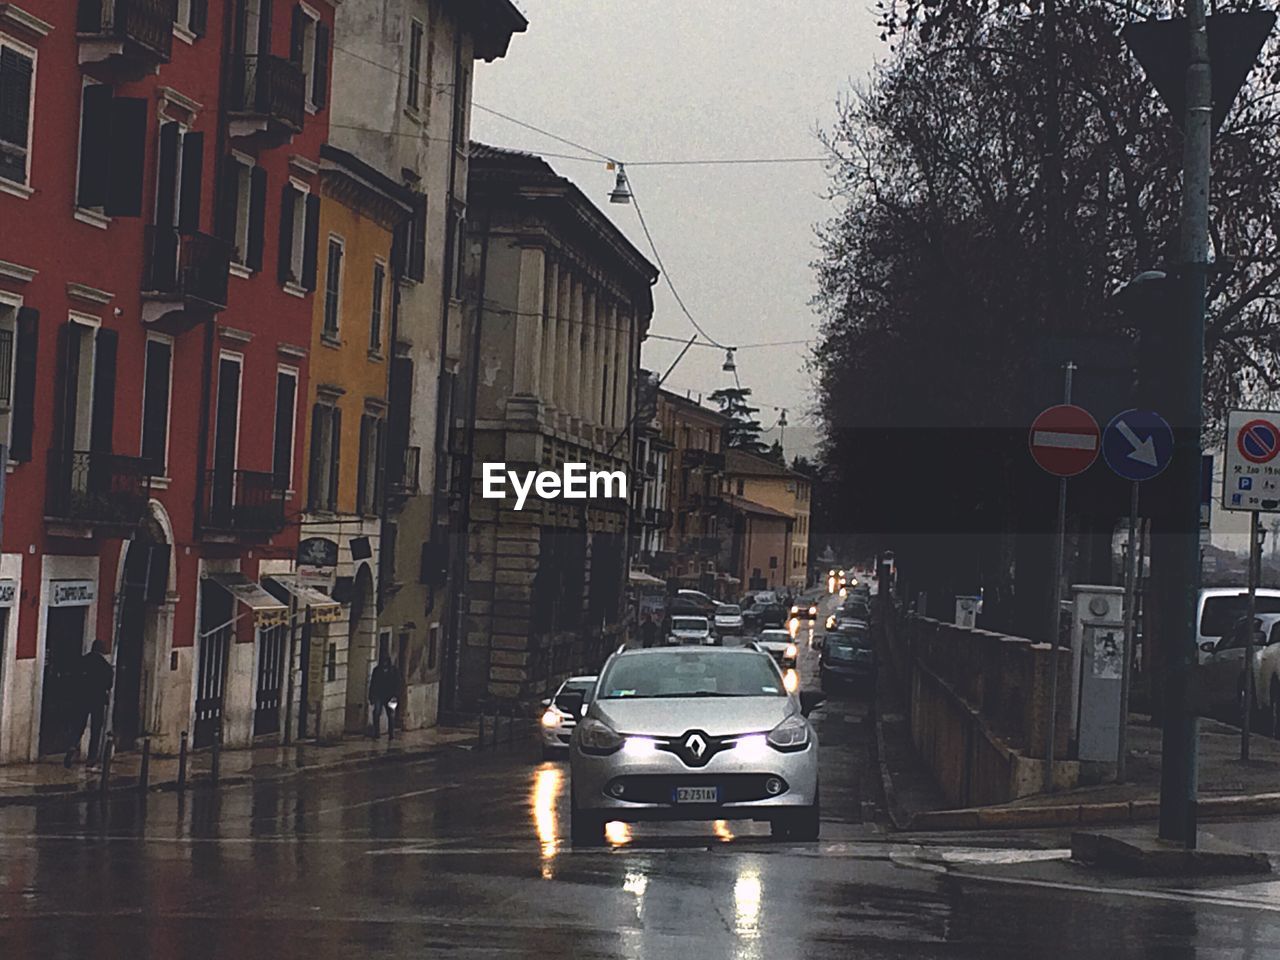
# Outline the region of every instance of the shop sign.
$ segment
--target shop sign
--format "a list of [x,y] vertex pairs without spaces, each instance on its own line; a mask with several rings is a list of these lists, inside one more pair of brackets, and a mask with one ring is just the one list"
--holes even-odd
[[49,602],[49,607],[63,607],[86,606],[91,605],[95,598],[95,585],[93,580],[56,580],[51,582],[51,594]]

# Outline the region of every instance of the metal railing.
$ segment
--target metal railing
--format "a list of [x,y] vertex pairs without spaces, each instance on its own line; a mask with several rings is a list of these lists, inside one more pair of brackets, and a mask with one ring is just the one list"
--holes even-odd
[[149,462],[143,458],[93,451],[76,451],[53,449],[49,452],[49,472],[46,487],[46,516],[56,519],[87,523],[135,525],[146,513],[150,495]]
[[393,496],[404,497],[416,495],[419,491],[420,475],[421,449],[416,446],[405,447],[401,469],[397,472],[393,473],[389,485],[389,493]]
[[231,107],[232,112],[265,117],[278,122],[297,133],[302,130],[305,111],[305,76],[300,67],[288,60],[270,55],[242,55],[237,62]]
[[285,490],[273,473],[243,470],[215,470],[207,472],[202,525],[205,529],[226,532],[255,533],[272,533],[283,529],[285,522]]
[[681,453],[683,465],[691,467],[700,466],[716,471],[723,471],[725,467],[725,455],[721,452],[692,448],[685,448]]
[[201,233],[182,234],[176,228],[148,225],[146,232],[147,261],[143,287],[149,292],[167,294],[198,302],[216,310],[224,309],[227,304],[229,269],[232,252],[231,244],[220,238]]
[[149,52],[163,61],[168,61],[171,54],[174,24],[177,17],[177,0],[80,0],[77,12],[77,30],[80,34],[114,39],[128,42]]

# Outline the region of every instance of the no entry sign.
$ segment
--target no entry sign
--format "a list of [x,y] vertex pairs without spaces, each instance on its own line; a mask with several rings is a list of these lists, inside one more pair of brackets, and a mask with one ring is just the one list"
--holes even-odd
[[1097,422],[1089,412],[1073,404],[1062,404],[1048,408],[1036,417],[1031,427],[1029,438],[1030,451],[1035,461],[1041,468],[1058,477],[1072,477],[1086,470],[1098,456],[1100,432]]

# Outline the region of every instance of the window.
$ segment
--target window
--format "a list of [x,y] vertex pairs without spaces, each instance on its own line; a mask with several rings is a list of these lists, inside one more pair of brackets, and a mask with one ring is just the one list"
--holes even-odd
[[319,199],[291,179],[283,188],[280,224],[278,270],[280,282],[285,285],[294,285],[308,291],[316,290],[316,265],[319,225]]
[[383,306],[386,281],[386,268],[384,263],[376,260],[373,267],[372,296],[372,302],[370,324],[369,352],[380,355],[382,348]]
[[151,336],[146,343],[143,394],[143,409],[141,455],[148,463],[147,468],[152,476],[167,476],[167,447],[170,417],[171,395],[172,347],[170,340]]
[[744,480],[739,478],[736,482],[736,493],[739,497],[744,495]]
[[453,101],[454,108],[453,127],[454,144],[457,149],[464,149],[467,143],[467,134],[466,125],[469,112],[467,101],[469,87],[470,71],[464,67],[459,70],[456,78]]
[[82,90],[79,164],[76,201],[80,208],[98,210],[108,216],[140,216],[142,209],[143,177],[145,143],[148,133],[147,101],[143,98],[115,98],[111,86],[89,82]]
[[411,21],[408,57],[408,73],[407,78],[406,101],[409,108],[416,111],[420,108],[421,89],[422,83],[421,79],[422,53],[424,33],[424,25],[416,19]]
[[412,217],[402,221],[397,228],[396,241],[394,249],[397,259],[397,277],[422,282],[425,276],[427,215],[427,196],[420,194],[414,196],[414,211]]
[[357,511],[363,516],[376,516],[380,512],[383,481],[384,418],[379,414],[367,413],[361,419],[359,464],[357,494]]
[[273,447],[273,473],[277,489],[289,490],[293,489],[293,457],[298,373],[294,368],[281,367],[277,373],[275,420]]
[[313,407],[311,438],[310,469],[308,492],[308,506],[310,510],[336,512],[338,499],[341,428],[341,411],[330,403],[320,402]]
[[301,4],[293,8],[291,38],[291,59],[303,71],[307,103],[314,109],[321,109],[327,101],[329,44],[330,28],[320,20],[320,13],[307,6]]
[[31,123],[34,100],[35,51],[0,38],[0,178],[24,186],[29,183]]
[[223,174],[224,181],[222,192],[223,208],[220,214],[218,234],[232,244],[235,262],[256,272],[261,270],[263,265],[264,228],[267,182],[266,172],[249,158],[238,154],[226,159]]
[[322,333],[325,338],[337,339],[339,332],[343,254],[344,248],[341,238],[331,236],[328,241],[327,260],[325,286],[324,315]]
[[175,24],[180,28],[185,29],[197,37],[203,36],[207,29],[208,7],[208,0],[176,0],[175,7]]
[[454,213],[454,237],[452,271],[453,298],[461,300],[463,293],[464,269],[465,259],[464,255],[465,245],[465,216],[461,213]]
[[436,669],[438,653],[438,646],[440,631],[440,626],[437,622],[430,625],[428,635],[428,653],[427,668],[430,672]]

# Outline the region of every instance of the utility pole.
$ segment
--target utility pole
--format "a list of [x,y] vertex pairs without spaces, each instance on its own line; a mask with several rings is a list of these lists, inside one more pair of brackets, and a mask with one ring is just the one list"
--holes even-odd
[[1208,259],[1208,209],[1212,120],[1211,74],[1205,0],[1186,0],[1189,57],[1186,78],[1186,113],[1184,123],[1183,185],[1179,254],[1181,301],[1171,322],[1175,361],[1170,370],[1170,393],[1177,407],[1169,411],[1175,434],[1175,450],[1170,469],[1174,498],[1165,556],[1168,596],[1175,606],[1170,610],[1162,751],[1159,837],[1196,847],[1196,805],[1198,753],[1198,719],[1188,703],[1188,680],[1196,657],[1196,607],[1200,581],[1199,510],[1204,348],[1204,321]]

